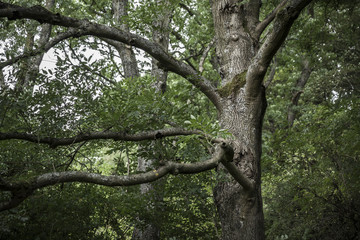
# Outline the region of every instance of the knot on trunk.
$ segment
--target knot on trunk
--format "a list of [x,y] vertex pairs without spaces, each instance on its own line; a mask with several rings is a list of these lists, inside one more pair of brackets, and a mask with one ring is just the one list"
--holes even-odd
[[221,147],[224,151],[225,155],[224,153],[224,160],[227,162],[232,162],[234,157],[234,151],[232,147],[228,144],[224,142],[222,142],[220,146],[221,146]]

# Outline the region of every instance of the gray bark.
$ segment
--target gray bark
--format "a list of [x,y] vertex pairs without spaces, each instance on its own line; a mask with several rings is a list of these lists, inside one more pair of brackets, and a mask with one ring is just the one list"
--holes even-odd
[[219,115],[221,127],[229,130],[235,137],[233,144],[235,153],[233,162],[240,170],[246,180],[254,182],[254,187],[250,188],[229,178],[227,181],[218,183],[214,190],[214,196],[222,228],[222,239],[264,239],[264,232],[260,180],[261,133],[262,121],[266,105],[264,94],[257,94],[255,98],[247,99],[245,89],[245,82],[241,83],[236,89],[226,89],[226,85],[230,86],[233,81],[244,81],[247,69],[259,48],[258,44],[251,34],[258,21],[258,12],[260,1],[252,1],[248,4],[240,5],[235,1],[214,1],[212,8],[217,40],[216,47],[219,60],[222,79],[222,88],[226,91],[221,102],[222,108]]
[[5,82],[2,68],[0,66],[0,91],[4,90],[6,87],[6,86]]
[[[238,168],[240,178],[235,181],[229,177],[226,181],[220,181],[214,189],[214,196],[222,227],[222,239],[241,239],[254,240],[265,239],[264,223],[262,207],[261,186],[261,171],[260,167],[261,153],[261,141],[262,123],[266,108],[265,88],[262,84],[264,76],[272,58],[283,42],[293,22],[301,10],[309,1],[283,1],[263,22],[259,22],[259,10],[262,2],[258,0],[251,0],[244,3],[234,0],[211,1],[216,35],[216,51],[219,61],[222,80],[222,87],[218,90],[221,96],[219,112],[219,118],[222,128],[228,129],[235,138],[232,143],[234,150],[233,164]],[[261,34],[271,21],[274,27],[265,39],[263,44],[259,44]],[[218,171],[225,171],[220,166]],[[231,173],[228,168],[226,172]]]
[[[105,40],[109,43],[115,47],[119,53],[123,67],[124,73],[125,78],[133,78],[139,76],[139,71],[137,63],[135,54],[131,46],[117,41]],[[121,30],[125,32],[129,32],[129,28],[127,23],[126,23],[125,19],[128,15],[127,10],[128,4],[128,0],[113,0],[112,4],[114,16],[114,20]]]

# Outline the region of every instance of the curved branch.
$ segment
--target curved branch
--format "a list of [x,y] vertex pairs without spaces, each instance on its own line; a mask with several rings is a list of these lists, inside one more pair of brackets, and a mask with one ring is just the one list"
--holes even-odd
[[222,143],[221,147],[224,149],[224,156],[221,161],[221,162],[227,170],[233,177],[244,189],[245,190],[251,192],[251,191],[255,190],[255,185],[254,181],[244,175],[239,169],[233,162],[234,152],[232,148],[228,144]]
[[245,191],[249,191],[250,192],[254,190],[255,188],[255,183],[250,179],[243,174],[234,163],[226,161],[223,160],[222,163],[224,165],[227,170],[239,184],[243,187]]
[[[31,142],[44,144],[48,144],[50,147],[55,148],[59,146],[71,145],[72,144],[91,140],[108,139],[112,139],[116,141],[134,141],[153,140],[165,137],[184,135],[192,135],[197,134],[209,137],[200,131],[196,130],[187,130],[180,128],[168,128],[170,129],[165,129],[150,131],[139,133],[133,134],[129,134],[125,132],[102,132],[82,133],[75,136],[74,137],[64,138],[40,137],[34,134],[27,133],[15,132],[6,133],[0,132],[0,140],[8,140],[12,139],[25,140]],[[221,140],[214,139],[213,142],[218,142]]]
[[187,163],[167,162],[162,166],[157,169],[138,174],[121,176],[115,175],[106,176],[100,174],[74,171],[60,172],[47,173],[22,182],[12,183],[5,183],[0,180],[0,190],[7,191],[11,191],[13,195],[12,199],[8,202],[0,204],[0,212],[17,206],[29,196],[37,189],[61,183],[74,182],[91,183],[106,186],[128,186],[151,182],[159,179],[168,174],[191,174],[198,173],[212,169],[218,166],[218,165],[223,159],[227,159],[227,156],[231,155],[232,148],[227,143],[223,143],[217,147],[213,157],[203,162],[191,163]]
[[275,76],[277,64],[276,58],[273,59],[272,67],[271,67],[269,75],[265,83],[264,84],[265,89],[267,89],[273,80]]
[[189,13],[190,16],[195,16],[195,20],[197,23],[198,24],[201,26],[202,24],[197,18],[197,16],[195,12],[189,7],[183,3],[182,4],[180,1],[179,6]]
[[252,62],[248,69],[246,80],[246,93],[249,98],[253,98],[257,96],[261,91],[260,90],[262,82],[268,67],[272,59],[278,50],[285,40],[289,32],[292,25],[297,18],[300,13],[312,0],[295,0],[291,1],[287,1],[291,3],[280,8],[276,13],[274,24],[273,28],[271,32],[266,38]]
[[165,51],[160,45],[153,42],[138,35],[115,28],[104,25],[91,22],[87,20],[81,20],[68,17],[53,13],[38,5],[33,7],[27,8],[2,2],[0,0],[0,19],[5,17],[10,20],[23,19],[32,19],[42,23],[47,23],[67,27],[77,28],[86,33],[83,34],[95,36],[101,38],[106,38],[117,41],[142,49],[156,59],[165,70],[171,71],[183,77],[204,93],[217,108],[217,109],[221,109],[220,102],[220,97],[211,83],[211,82],[201,75],[189,65],[176,59]]
[[13,195],[12,197],[9,201],[5,202],[1,202],[0,205],[0,212],[3,211],[11,209],[16,207],[22,203],[25,199],[31,195],[32,194],[27,194],[29,195],[21,195],[23,196]]
[[38,49],[33,51],[27,52],[8,60],[3,62],[0,62],[0,69],[15,63],[22,59],[27,58],[41,54],[48,51],[50,49],[60,42],[68,38],[73,37],[79,37],[86,34],[84,33],[86,32],[77,29],[71,28],[70,27],[69,31],[62,33],[58,35],[47,43],[46,43],[44,47]]

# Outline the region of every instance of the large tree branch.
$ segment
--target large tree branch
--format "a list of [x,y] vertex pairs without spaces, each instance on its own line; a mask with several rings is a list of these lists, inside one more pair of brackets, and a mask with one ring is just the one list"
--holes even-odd
[[[149,131],[135,134],[131,134],[124,132],[112,132],[104,131],[100,132],[84,133],[79,134],[73,137],[63,138],[42,137],[35,134],[16,132],[12,132],[8,133],[0,132],[0,140],[8,140],[12,139],[25,140],[31,142],[44,144],[48,144],[50,147],[55,148],[61,146],[69,145],[85,141],[93,140],[106,139],[112,139],[116,141],[134,141],[153,140],[165,137],[184,135],[192,135],[196,134],[201,135],[208,138],[208,136],[200,131],[196,130],[187,130],[180,128],[168,128],[170,129],[165,129]],[[212,139],[213,142],[220,142],[222,139]]]
[[248,69],[246,79],[246,92],[248,97],[251,98],[256,97],[260,93],[261,85],[267,69],[272,59],[282,44],[285,40],[289,32],[292,25],[297,18],[300,13],[312,0],[292,0],[287,2],[287,4],[279,9],[276,13],[272,31],[266,38],[252,62]]
[[12,197],[10,201],[0,204],[0,211],[8,210],[17,206],[29,196],[37,189],[61,183],[74,182],[91,183],[106,186],[128,186],[151,182],[158,180],[168,174],[193,174],[198,173],[212,169],[218,166],[221,161],[229,161],[228,157],[233,155],[233,149],[227,144],[224,142],[217,147],[213,157],[205,161],[194,163],[187,163],[167,162],[162,166],[157,169],[142,173],[131,175],[120,176],[116,175],[105,176],[100,174],[74,171],[60,172],[47,173],[25,181],[10,183],[0,179],[0,190],[5,191],[9,191],[12,193]]
[[0,0],[0,17],[4,18],[5,17],[10,20],[23,19],[32,19],[42,23],[47,23],[67,27],[75,28],[85,32],[84,34],[95,36],[101,38],[106,38],[121,42],[141,49],[148,53],[160,63],[161,67],[169,71],[171,71],[185,78],[207,96],[218,109],[221,109],[220,104],[220,98],[218,94],[215,90],[210,81],[203,77],[199,73],[186,63],[179,61],[166,52],[160,45],[153,42],[138,35],[123,31],[119,29],[100,24],[94,23],[87,20],[81,20],[68,17],[53,13],[38,5],[33,7],[27,8],[2,2]]

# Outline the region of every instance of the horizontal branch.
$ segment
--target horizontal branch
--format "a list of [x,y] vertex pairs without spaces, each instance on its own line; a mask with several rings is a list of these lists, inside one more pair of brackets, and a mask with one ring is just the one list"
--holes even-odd
[[133,33],[123,31],[116,28],[92,22],[68,17],[53,13],[38,5],[28,8],[6,3],[0,1],[0,19],[5,17],[10,20],[23,19],[32,19],[42,23],[47,23],[67,27],[75,28],[85,32],[83,34],[95,36],[101,38],[106,38],[124,43],[141,49],[148,53],[160,63],[162,68],[175,73],[183,77],[205,94],[216,107],[220,110],[220,97],[209,80],[202,76],[188,64],[177,60],[165,51],[160,45]]
[[217,147],[213,157],[205,161],[193,163],[187,163],[167,162],[162,166],[157,169],[143,173],[123,176],[113,175],[107,176],[99,174],[93,173],[73,171],[47,173],[21,182],[11,183],[7,183],[3,180],[0,181],[0,190],[5,191],[11,191],[13,196],[10,201],[0,204],[0,212],[17,206],[37,189],[61,183],[72,182],[91,183],[106,186],[128,186],[151,182],[158,180],[168,174],[193,174],[198,173],[212,169],[218,166],[221,161],[229,156],[229,152],[233,151],[231,147],[225,143],[223,143]]
[[[12,132],[8,133],[0,132],[0,140],[8,140],[13,139],[24,140],[35,143],[48,144],[50,147],[55,148],[59,146],[63,146],[90,140],[111,139],[118,141],[133,141],[154,140],[165,137],[184,135],[193,135],[195,134],[202,135],[205,137],[209,137],[200,131],[196,130],[187,130],[180,128],[168,128],[170,129],[165,129],[149,131],[134,134],[130,134],[125,132],[111,132],[105,131],[101,132],[83,133],[79,134],[73,137],[63,138],[42,137],[35,134],[16,132]],[[213,142],[218,142],[221,140],[214,139]]]
[[20,55],[3,62],[0,62],[0,69],[13,64],[17,62],[22,59],[32,57],[46,52],[60,42],[68,38],[73,37],[78,37],[83,36],[85,32],[82,31],[77,29],[71,28],[67,32],[61,33],[45,44],[45,46],[32,51],[26,52]]

